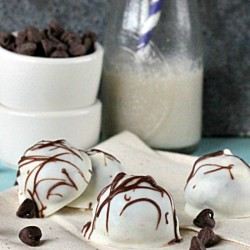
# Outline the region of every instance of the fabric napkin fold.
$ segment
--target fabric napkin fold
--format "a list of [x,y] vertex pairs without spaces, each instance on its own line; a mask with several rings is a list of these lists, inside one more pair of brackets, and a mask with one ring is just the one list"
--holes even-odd
[[[152,150],[136,136],[129,132],[123,132],[94,147],[110,153],[120,160],[124,167],[124,172],[129,174],[150,175],[164,188],[173,195],[181,229],[183,242],[159,249],[180,250],[189,249],[191,238],[201,229],[192,226],[192,222],[193,218],[187,216],[184,211],[184,186],[193,164],[196,159],[195,157],[179,154]],[[80,209],[64,208],[48,218],[38,219],[23,219],[16,217],[15,213],[18,207],[17,186],[0,193],[0,249],[27,249],[28,247],[21,242],[18,237],[19,231],[24,227],[31,225],[39,226],[43,232],[42,243],[39,249],[93,249],[114,250],[119,248],[105,246],[95,245],[85,240],[81,233],[82,226],[91,219],[91,212]],[[228,220],[215,220],[217,221],[214,231],[224,239],[216,246],[212,249],[225,249],[229,250],[233,249],[242,250],[250,248],[250,241],[248,233],[248,229],[250,226],[250,219]]]

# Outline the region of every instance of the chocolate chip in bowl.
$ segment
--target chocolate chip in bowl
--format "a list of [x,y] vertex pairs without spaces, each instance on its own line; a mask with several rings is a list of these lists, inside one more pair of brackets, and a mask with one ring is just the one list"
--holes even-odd
[[25,244],[31,246],[39,246],[41,237],[42,237],[42,233],[41,229],[35,226],[29,226],[22,229],[19,234],[19,239]]
[[11,51],[24,55],[40,57],[60,58],[73,57],[81,56],[91,54],[96,50],[94,45],[97,40],[97,36],[94,32],[87,30],[81,36],[75,32],[70,30],[66,30],[59,24],[55,22],[52,22],[45,28],[41,30],[34,26],[29,26],[23,31],[18,31],[16,37],[12,34],[8,32],[0,32],[0,45],[4,48]]
[[214,212],[210,209],[205,209],[201,211],[193,221],[194,222],[192,223],[198,227],[202,228],[207,227],[214,228],[215,224],[214,216]]
[[69,53],[68,55],[67,51],[60,49],[58,49],[54,51],[50,54],[50,58],[65,58],[69,57]]
[[13,40],[15,39],[11,33],[7,32],[0,32],[0,45],[4,47],[7,47],[12,41]]
[[43,33],[37,28],[33,26],[29,26],[26,30],[27,38],[28,41],[32,43],[37,43],[41,42],[41,41],[43,37]]
[[48,31],[53,37],[57,37],[57,38],[61,36],[64,31],[64,29],[56,22],[51,22],[48,26]]
[[34,43],[28,42],[24,42],[26,43],[23,43],[19,45],[17,45],[15,51],[16,53],[25,55],[34,56],[36,52],[37,45]]

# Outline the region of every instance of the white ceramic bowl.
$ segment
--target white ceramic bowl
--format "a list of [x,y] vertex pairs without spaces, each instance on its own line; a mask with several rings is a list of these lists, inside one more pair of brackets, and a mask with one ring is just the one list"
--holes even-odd
[[103,48],[99,43],[95,43],[96,52],[88,55],[70,58],[46,58],[22,55],[12,52],[0,47],[0,101],[4,106],[16,109],[32,111],[55,111],[75,109],[84,107],[93,104],[96,100],[101,75],[103,58]]
[[82,149],[88,149],[97,143],[99,139],[101,119],[101,103],[98,99],[96,103],[88,107],[69,111],[45,112],[28,112],[20,111],[4,107],[0,104],[0,160],[13,167],[17,167],[17,164],[20,158],[26,149],[41,140],[48,140],[65,139],[77,148]]

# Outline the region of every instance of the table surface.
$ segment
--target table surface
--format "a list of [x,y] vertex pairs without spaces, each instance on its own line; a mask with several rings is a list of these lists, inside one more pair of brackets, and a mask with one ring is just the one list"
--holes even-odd
[[[229,137],[225,138],[219,137],[221,138],[203,138],[199,146],[199,147],[192,155],[196,156],[200,156],[204,154],[208,153],[227,148],[231,150],[233,154],[234,154],[242,158],[247,162],[250,162],[250,138],[245,138]],[[15,183],[16,179],[16,170],[10,169],[12,168],[8,168],[2,163],[0,163],[0,191],[3,191],[11,187]]]

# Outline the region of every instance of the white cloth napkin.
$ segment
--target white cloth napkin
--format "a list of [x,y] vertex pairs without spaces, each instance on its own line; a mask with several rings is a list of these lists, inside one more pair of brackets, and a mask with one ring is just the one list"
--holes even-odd
[[[128,132],[124,132],[96,146],[95,148],[101,149],[115,156],[125,167],[124,171],[130,174],[151,175],[163,187],[173,195],[181,228],[181,234],[184,240],[180,243],[165,247],[160,249],[179,250],[189,249],[191,238],[201,229],[192,226],[192,222],[193,218],[187,216],[184,211],[184,201],[183,190],[188,176],[191,170],[195,157],[178,154],[152,150],[137,137],[133,134]],[[68,208],[64,208],[48,218],[38,219],[22,219],[15,216],[18,206],[17,187],[14,187],[4,192],[0,193],[0,249],[27,249],[28,247],[19,240],[18,236],[19,232],[22,228],[30,225],[34,225],[40,227],[43,233],[40,249],[87,249],[114,250],[118,248],[99,245],[95,245],[85,240],[81,233],[82,226],[91,219],[91,212],[78,209]],[[214,231],[224,239],[216,246],[212,249],[242,250],[250,249],[250,236],[249,238],[250,219],[224,220],[216,220],[216,226]]]

